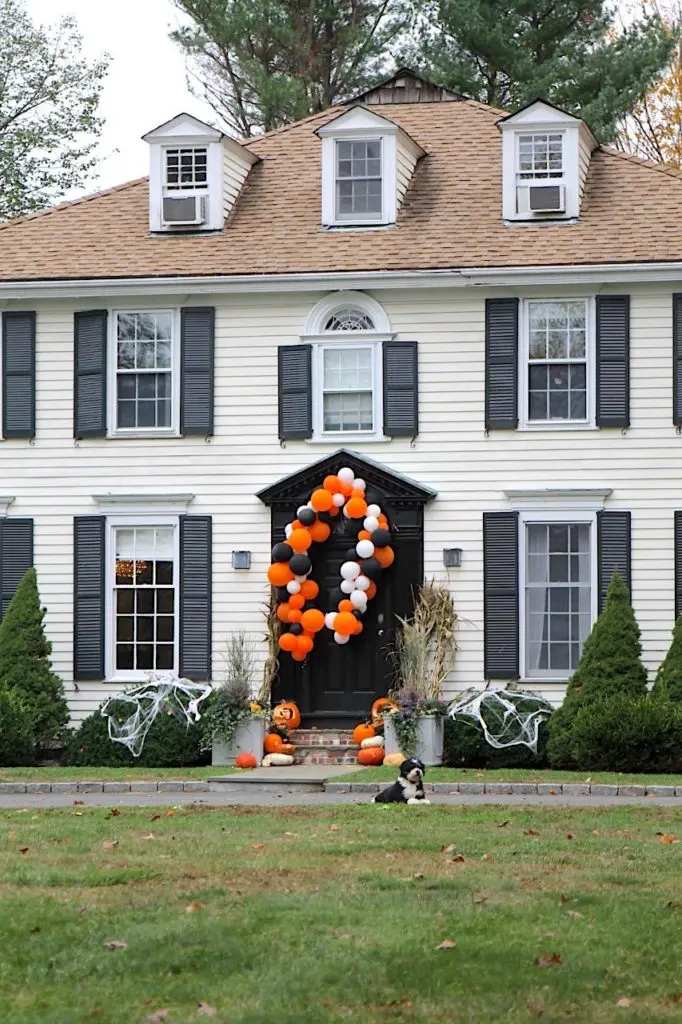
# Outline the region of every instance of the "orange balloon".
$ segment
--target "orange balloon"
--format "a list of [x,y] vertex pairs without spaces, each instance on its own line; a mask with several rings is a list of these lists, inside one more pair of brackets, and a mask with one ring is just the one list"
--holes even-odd
[[292,656],[293,660],[297,662],[304,662],[307,656],[306,653],[300,651],[297,649],[292,652]]
[[309,609],[302,614],[301,623],[303,629],[312,633],[318,632],[324,628],[324,613],[318,609]]
[[292,530],[287,542],[296,553],[305,553],[312,544],[312,538],[308,529],[304,528],[300,528]]
[[328,524],[317,520],[309,529],[310,534],[314,542],[318,542],[319,543],[324,542],[330,537],[331,530]]
[[356,618],[349,612],[340,612],[335,616],[334,625],[335,631],[344,636],[350,636],[355,630]]
[[343,599],[338,603],[338,608],[339,612],[353,612],[353,607],[352,602],[348,599]]
[[332,506],[329,510],[328,514],[332,517],[335,517],[339,515],[341,510],[338,506],[332,505]]
[[352,493],[352,483],[345,481],[340,481],[339,493],[340,492],[346,497],[350,497]]
[[393,549],[389,546],[382,548],[375,548],[374,552],[374,556],[379,562],[383,569],[385,569],[392,565],[395,559],[395,554]]
[[280,587],[284,586],[295,577],[289,567],[288,563],[284,562],[278,562],[270,565],[267,573],[269,581],[273,586]]
[[360,498],[365,499],[365,493],[363,490],[356,488],[352,488],[351,493],[351,497],[356,498]]
[[[289,601],[289,605],[290,609],[302,609],[305,603],[305,598],[300,592],[290,596]],[[290,619],[291,622],[295,620]]]
[[281,622],[285,623],[289,622],[290,605],[286,602],[282,602],[284,603],[279,604],[276,611],[277,617]]
[[297,519],[296,519],[292,521],[291,525],[293,530],[298,529],[304,528],[303,524]]
[[369,600],[373,599],[377,592],[377,587],[375,583],[371,580],[370,586],[366,592],[368,599]]
[[310,501],[313,508],[317,511],[328,511],[331,507],[333,503],[332,498],[332,494],[327,490],[321,488],[316,490],[312,493]]
[[302,611],[299,609],[291,609],[289,613],[289,622],[293,623],[300,622],[302,618]]
[[358,534],[358,540],[367,540],[371,539],[371,535],[369,531],[362,529]]
[[384,529],[388,529],[388,521],[385,515],[381,514],[377,518],[380,527]]
[[279,645],[282,650],[292,652],[296,647],[296,636],[288,632],[282,634],[279,638]]
[[301,585],[301,589],[298,596],[302,595],[305,600],[313,600],[319,595],[319,586],[314,580],[305,580]]
[[356,635],[361,633],[363,630],[363,623],[358,619],[356,619],[356,626],[354,632]]
[[340,492],[341,482],[338,476],[330,475],[324,478],[323,485],[324,489],[328,491],[332,494]]
[[[353,497],[348,500],[345,506],[349,517],[354,518],[361,518],[367,515],[367,503],[363,498]],[[292,533],[289,539],[288,543],[293,547],[292,541],[293,533]]]
[[305,654],[310,653],[313,649],[314,643],[311,637],[306,635],[299,635],[296,639],[296,651]]

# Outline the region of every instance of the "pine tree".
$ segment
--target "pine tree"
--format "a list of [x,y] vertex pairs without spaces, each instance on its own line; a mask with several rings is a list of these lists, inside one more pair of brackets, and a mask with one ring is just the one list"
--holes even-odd
[[69,714],[61,679],[51,670],[51,644],[45,636],[43,624],[45,609],[41,607],[35,569],[31,567],[20,583],[0,625],[0,686],[6,686],[24,699],[31,709],[34,723],[34,740],[37,748],[44,748],[54,741],[68,721]]
[[422,69],[423,73],[454,91],[499,107],[515,110],[541,96],[587,121],[601,143],[613,140],[618,123],[636,106],[669,63],[676,40],[657,14],[644,15],[622,32],[617,28],[617,6],[597,0],[427,0],[420,36],[405,58]]
[[647,693],[647,673],[641,661],[640,632],[624,582],[618,573],[614,573],[608,589],[604,610],[595,622],[590,636],[586,639],[581,657],[575,672],[569,681],[564,703],[549,719],[548,757],[553,768],[574,767],[571,749],[571,729],[579,709],[609,697],[644,697]]
[[657,700],[663,700],[682,701],[682,615],[677,618],[673,631],[671,643],[664,660],[659,667],[651,693],[652,697]]

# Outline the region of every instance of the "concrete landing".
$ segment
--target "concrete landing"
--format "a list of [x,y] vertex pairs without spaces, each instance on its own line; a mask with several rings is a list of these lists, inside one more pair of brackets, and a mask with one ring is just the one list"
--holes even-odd
[[214,776],[209,779],[209,783],[240,784],[255,784],[261,786],[288,786],[322,787],[328,779],[363,771],[363,766],[346,764],[336,765],[305,764],[280,767],[262,767],[224,776]]

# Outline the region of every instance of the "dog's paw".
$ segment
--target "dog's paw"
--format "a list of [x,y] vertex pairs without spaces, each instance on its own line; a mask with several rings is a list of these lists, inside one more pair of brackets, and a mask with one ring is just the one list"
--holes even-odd
[[431,802],[425,799],[411,798],[407,800],[407,805],[429,805]]

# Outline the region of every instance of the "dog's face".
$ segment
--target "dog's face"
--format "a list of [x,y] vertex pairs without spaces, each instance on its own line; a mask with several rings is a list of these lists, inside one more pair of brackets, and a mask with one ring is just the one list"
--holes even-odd
[[400,775],[409,782],[416,783],[423,779],[425,772],[425,765],[418,759],[407,759],[400,765]]

